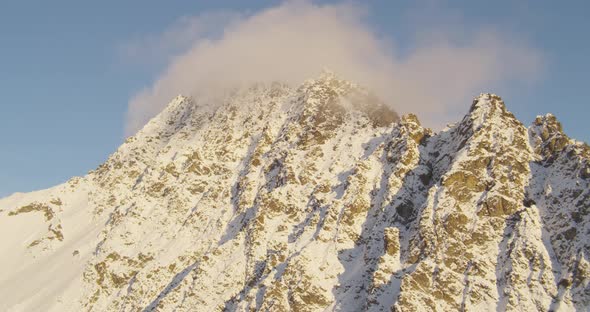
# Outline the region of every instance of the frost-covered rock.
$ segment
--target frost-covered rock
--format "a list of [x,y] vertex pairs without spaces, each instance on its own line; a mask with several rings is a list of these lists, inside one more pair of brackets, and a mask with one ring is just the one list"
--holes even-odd
[[396,311],[510,311],[587,310],[590,304],[589,265],[590,149],[585,144],[568,139],[553,116],[539,117],[528,130],[508,111],[498,95],[480,94],[462,121],[438,133],[422,127],[414,114],[400,117],[363,88],[327,73],[296,88],[277,83],[234,90],[213,106],[209,100],[177,97],[136,135],[128,139],[103,165],[86,175],[50,189],[27,194],[15,194],[0,201],[0,266],[0,310],[29,311]]

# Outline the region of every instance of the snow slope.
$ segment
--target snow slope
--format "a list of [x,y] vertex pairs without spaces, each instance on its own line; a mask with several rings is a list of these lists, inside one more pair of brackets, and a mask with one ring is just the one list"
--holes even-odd
[[586,144],[569,139],[553,116],[539,117],[528,130],[509,112],[500,98],[489,93],[478,96],[463,120],[436,134],[422,127],[415,115],[399,117],[363,88],[327,73],[294,89],[278,83],[233,90],[218,103],[178,96],[136,135],[128,139],[103,165],[86,175],[50,189],[27,194],[15,194],[0,201],[0,310],[15,311],[365,311],[586,311],[590,305],[589,267],[590,149]]

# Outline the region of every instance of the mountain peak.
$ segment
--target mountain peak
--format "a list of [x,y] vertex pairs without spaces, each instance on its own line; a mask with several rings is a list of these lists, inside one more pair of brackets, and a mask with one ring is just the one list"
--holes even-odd
[[299,88],[297,93],[304,101],[304,109],[311,110],[328,111],[336,115],[348,112],[353,113],[358,112],[366,116],[372,123],[376,127],[383,127],[400,120],[398,114],[378,97],[367,89],[354,82],[340,78],[332,72],[328,70],[324,70],[319,78],[306,80],[303,85]]
[[301,87],[302,90],[307,93],[317,93],[317,91],[330,91],[335,92],[339,95],[349,94],[352,91],[362,92],[364,93],[368,92],[366,89],[355,83],[351,81],[342,78],[338,76],[335,72],[325,69],[324,69],[317,78],[311,79],[306,80]]
[[550,113],[543,116],[541,115],[537,116],[534,121],[532,126],[536,128],[545,130],[545,134],[541,133],[542,139],[546,139],[552,134],[559,133],[563,134],[563,129],[561,124],[558,120],[557,117]]
[[522,125],[511,112],[508,111],[504,102],[500,96],[490,93],[483,93],[474,99],[468,114],[466,117],[468,123],[473,130],[476,130],[487,127],[499,126],[500,127],[508,125],[513,126],[522,126]]
[[560,152],[570,143],[570,139],[564,132],[561,124],[554,115],[549,113],[543,116],[537,116],[535,120],[529,129],[529,134],[531,138],[532,145],[536,152],[546,159],[550,158]]
[[488,114],[494,112],[503,113],[507,111],[505,104],[501,97],[495,94],[491,93],[481,93],[480,95],[474,98],[472,105],[470,109],[470,113],[483,114]]
[[214,105],[205,100],[179,97],[94,172],[47,190],[0,199],[0,225],[5,243],[0,246],[0,267],[13,269],[0,271],[0,310],[109,311],[219,311],[306,311],[557,310],[585,310],[590,301],[587,289],[590,267],[583,254],[588,249],[590,153],[581,147],[568,154],[545,148],[547,155],[559,154],[559,161],[540,163],[530,147],[538,137],[543,146],[562,130],[551,116],[542,117],[529,132],[507,111],[500,97],[488,93],[478,96],[462,122],[437,134],[421,126],[415,114],[399,115],[367,89],[327,73],[296,88],[275,84],[239,89]]

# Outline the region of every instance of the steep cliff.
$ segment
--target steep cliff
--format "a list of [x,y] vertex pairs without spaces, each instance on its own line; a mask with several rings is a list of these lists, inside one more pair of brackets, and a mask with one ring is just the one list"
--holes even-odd
[[128,139],[103,165],[86,175],[50,189],[26,194],[15,194],[0,201],[0,310],[53,311],[430,311],[586,311],[590,305],[590,147],[567,137],[553,115],[538,117],[528,129],[508,111],[499,96],[484,93],[475,99],[467,115],[458,123],[437,133],[422,127],[415,115],[398,116],[362,87],[327,74],[293,88],[278,83],[234,90],[216,104],[178,96],[136,135]]

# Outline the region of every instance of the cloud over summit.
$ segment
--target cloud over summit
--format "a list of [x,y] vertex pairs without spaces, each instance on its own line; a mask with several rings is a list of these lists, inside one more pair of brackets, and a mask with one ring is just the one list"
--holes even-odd
[[[453,112],[468,105],[465,100],[500,83],[515,80],[531,80],[537,73],[541,58],[536,51],[525,45],[508,40],[496,32],[488,30],[476,31],[461,38],[460,43],[453,39],[457,34],[438,31],[428,40],[419,40],[404,54],[397,53],[395,38],[381,38],[369,24],[370,14],[364,7],[352,4],[319,5],[306,1],[289,1],[280,5],[250,14],[230,13],[226,14],[210,13],[186,19],[165,32],[158,38],[151,37],[147,46],[142,46],[143,50],[149,49],[174,51],[174,45],[181,42],[186,51],[168,59],[168,66],[152,85],[135,95],[129,102],[126,130],[128,134],[133,134],[155,115],[177,94],[197,96],[245,83],[279,81],[296,84],[318,75],[322,68],[329,68],[343,78],[355,81],[371,89],[396,110],[402,113],[413,112],[418,114],[426,125],[436,127],[453,118]],[[210,16],[223,16],[222,22]]]

